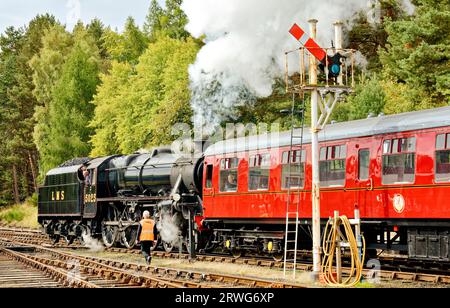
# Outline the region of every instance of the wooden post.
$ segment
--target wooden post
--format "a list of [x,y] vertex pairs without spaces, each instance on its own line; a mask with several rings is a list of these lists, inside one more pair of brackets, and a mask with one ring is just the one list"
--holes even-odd
[[15,203],[18,204],[20,203],[19,186],[18,184],[17,169],[15,164],[14,163],[12,167],[13,183],[13,190]]

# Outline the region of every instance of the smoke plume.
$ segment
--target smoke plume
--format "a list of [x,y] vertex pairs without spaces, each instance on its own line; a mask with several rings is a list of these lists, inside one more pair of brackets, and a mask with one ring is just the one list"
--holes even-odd
[[325,47],[329,47],[334,36],[332,23],[338,20],[346,20],[357,11],[367,8],[367,0],[325,0],[319,1],[289,0],[184,0],[182,8],[190,20],[186,28],[196,38],[204,37],[205,46],[199,52],[196,62],[189,68],[192,94],[192,105],[195,125],[204,127],[209,133],[223,121],[235,116],[236,107],[249,102],[258,97],[266,97],[271,95],[275,78],[284,76],[284,52],[299,47],[299,43],[292,38],[288,31],[295,21],[308,32],[308,20],[312,18],[319,20],[318,29],[318,42]]

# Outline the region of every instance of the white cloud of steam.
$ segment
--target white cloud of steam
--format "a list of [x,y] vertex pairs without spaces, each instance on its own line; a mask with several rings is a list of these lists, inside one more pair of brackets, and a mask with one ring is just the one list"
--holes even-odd
[[163,241],[170,244],[175,247],[180,247],[180,240],[179,236],[180,232],[179,225],[176,220],[176,216],[172,216],[167,212],[163,210],[161,214],[161,217],[156,226]]
[[94,252],[100,252],[104,250],[104,247],[102,243],[98,240],[94,238],[89,235],[84,233],[82,236],[83,237],[84,245],[87,248],[91,251]]
[[226,119],[233,116],[236,107],[249,101],[253,97],[266,97],[271,94],[274,78],[283,76],[285,67],[284,60],[284,52],[299,47],[299,43],[288,33],[294,21],[308,32],[309,28],[307,21],[312,18],[319,20],[318,29],[318,42],[325,47],[329,47],[334,36],[333,23],[338,20],[344,20],[350,17],[357,11],[367,8],[367,0],[327,0],[317,1],[295,0],[184,0],[182,8],[190,20],[186,28],[195,38],[205,35],[205,45],[199,53],[196,62],[189,68],[193,98],[194,124],[206,123],[208,127],[213,129]]

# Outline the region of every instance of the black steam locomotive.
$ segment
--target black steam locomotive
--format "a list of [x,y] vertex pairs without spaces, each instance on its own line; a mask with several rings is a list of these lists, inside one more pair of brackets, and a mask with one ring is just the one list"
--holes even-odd
[[131,249],[136,245],[137,230],[143,211],[149,210],[163,233],[156,245],[161,244],[168,252],[177,244],[183,244],[193,250],[194,243],[199,243],[198,234],[198,226],[195,222],[202,214],[202,189],[203,157],[188,156],[174,153],[169,148],[156,148],[152,152],[122,156],[114,156],[92,159],[78,159],[64,164],[48,173],[43,186],[39,188],[39,203],[38,220],[52,240],[57,242],[62,238],[69,244],[78,239],[82,242],[86,240],[86,236],[101,238],[106,247],[121,245]]

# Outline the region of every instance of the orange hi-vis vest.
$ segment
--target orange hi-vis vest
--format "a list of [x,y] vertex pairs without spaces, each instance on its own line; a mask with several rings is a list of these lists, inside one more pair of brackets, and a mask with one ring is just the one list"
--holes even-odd
[[141,232],[140,236],[139,241],[154,241],[154,228],[155,224],[153,220],[151,219],[144,219],[140,222],[141,226]]

